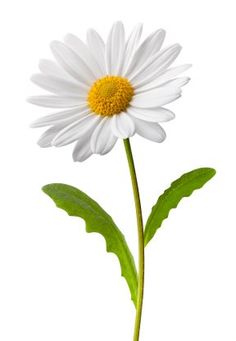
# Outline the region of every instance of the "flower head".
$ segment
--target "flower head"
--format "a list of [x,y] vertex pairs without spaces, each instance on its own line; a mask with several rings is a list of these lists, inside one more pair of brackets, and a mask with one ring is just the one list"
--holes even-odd
[[51,47],[56,62],[48,60],[41,60],[39,66],[41,73],[32,76],[32,81],[52,94],[50,95],[36,96],[29,98],[30,102],[39,106],[62,109],[60,111],[41,118],[32,124],[33,127],[51,126],[42,136],[38,142],[41,147],[63,146],[76,141],[73,155],[74,161],[83,161],[93,154],[106,154],[112,149],[118,138],[124,139],[132,136],[136,133],[147,139],[157,142],[162,142],[165,138],[165,132],[158,123],[168,121],[174,118],[174,114],[163,106],[179,98],[181,94],[181,88],[189,81],[189,77],[177,77],[191,65],[187,64],[181,66],[169,68],[179,54],[181,47],[177,44],[161,49],[165,36],[165,31],[161,29],[157,30],[151,34],[141,43],[142,24],[137,25],[126,40],[122,22],[115,22],[109,34],[106,45],[97,32],[91,29],[87,32],[87,45],[77,37],[69,33],[65,38],[64,43],[57,41],[52,42]]

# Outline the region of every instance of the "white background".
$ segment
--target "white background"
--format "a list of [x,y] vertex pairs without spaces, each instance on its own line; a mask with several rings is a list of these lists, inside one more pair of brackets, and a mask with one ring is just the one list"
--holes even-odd
[[1,96],[0,144],[1,148],[0,279],[0,341],[95,341],[132,341],[134,311],[124,279],[120,277],[119,265],[115,255],[106,253],[104,240],[97,234],[85,234],[83,220],[70,217],[56,207],[40,189],[45,183],[62,182],[77,186],[98,201],[111,214],[125,235],[136,257],[137,246],[134,210],[127,166],[121,140],[112,152],[103,157],[95,156],[83,163],[72,163],[72,146],[55,149],[41,149],[35,144],[42,131],[29,129],[30,122],[48,112],[24,102],[27,96],[41,92],[29,82],[30,74],[37,72],[38,59],[50,57],[49,42],[61,38],[68,32],[75,33],[84,39],[87,27],[95,27],[105,38],[113,20],[123,20],[128,32],[138,21],[145,24],[144,36],[159,27],[167,29],[166,44],[180,42],[184,47],[177,63],[193,63],[193,68],[187,72],[192,79],[180,100],[169,106],[176,114],[176,120],[165,124],[168,140],[159,145],[137,137],[132,138],[132,142],[140,184],[145,220],[158,196],[172,181],[183,173],[199,166],[209,166],[217,168],[217,176],[201,190],[181,202],[146,249],[146,285],[143,321],[140,341],[178,341],[220,340],[235,341],[236,337],[236,258],[235,143],[236,120],[235,103],[235,18],[234,1],[189,0],[99,1],[64,0],[16,1],[7,0],[1,3],[0,14],[1,55],[0,74]]

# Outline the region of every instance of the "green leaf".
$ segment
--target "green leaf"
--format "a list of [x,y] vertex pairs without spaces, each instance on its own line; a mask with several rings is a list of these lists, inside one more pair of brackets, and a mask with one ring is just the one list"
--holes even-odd
[[41,189],[55,202],[56,206],[66,211],[71,216],[79,217],[85,220],[86,224],[86,230],[88,233],[95,232],[101,234],[105,239],[107,252],[112,252],[118,257],[121,268],[121,274],[126,280],[131,293],[131,297],[136,307],[137,291],[137,273],[133,257],[123,235],[109,215],[91,198],[77,188],[64,184],[53,184],[48,184]]
[[171,209],[176,208],[182,198],[190,196],[194,190],[199,189],[215,175],[216,171],[211,168],[200,168],[189,172],[183,175],[178,179],[174,181],[168,189],[161,195],[156,203],[152,209],[151,213],[148,219],[146,224],[144,236],[145,246],[146,246],[156,233],[157,229],[161,227],[163,220],[167,218]]

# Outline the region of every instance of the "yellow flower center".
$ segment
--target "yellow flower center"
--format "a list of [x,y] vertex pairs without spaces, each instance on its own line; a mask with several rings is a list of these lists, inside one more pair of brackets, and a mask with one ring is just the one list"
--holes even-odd
[[99,115],[106,116],[110,116],[121,113],[123,111],[128,107],[131,100],[134,94],[134,90],[132,86],[129,81],[125,78],[117,76],[106,76],[102,78],[94,82],[94,83],[89,91],[87,100],[89,106],[94,113]]

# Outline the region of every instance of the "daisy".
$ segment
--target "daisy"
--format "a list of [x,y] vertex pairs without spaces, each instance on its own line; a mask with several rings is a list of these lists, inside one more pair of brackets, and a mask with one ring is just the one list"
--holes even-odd
[[29,102],[44,107],[61,109],[60,111],[46,116],[33,123],[31,127],[39,127],[50,126],[37,142],[41,147],[62,146],[76,142],[73,153],[73,160],[78,161],[84,161],[93,154],[106,154],[113,148],[118,138],[123,139],[129,138],[136,133],[147,139],[156,142],[162,142],[166,135],[159,123],[174,119],[174,113],[163,106],[181,97],[181,88],[189,81],[189,77],[177,77],[191,66],[187,64],[169,68],[181,51],[181,46],[177,44],[161,49],[165,36],[165,31],[161,29],[155,31],[140,43],[142,28],[142,24],[137,24],[126,41],[124,27],[121,22],[116,22],[111,29],[106,44],[95,30],[91,29],[87,31],[87,45],[77,37],[71,34],[66,35],[64,42],[55,41],[51,42],[51,49],[56,61],[40,60],[39,67],[41,72],[32,76],[32,81],[45,90],[50,91],[49,95],[36,96],[29,98]]

